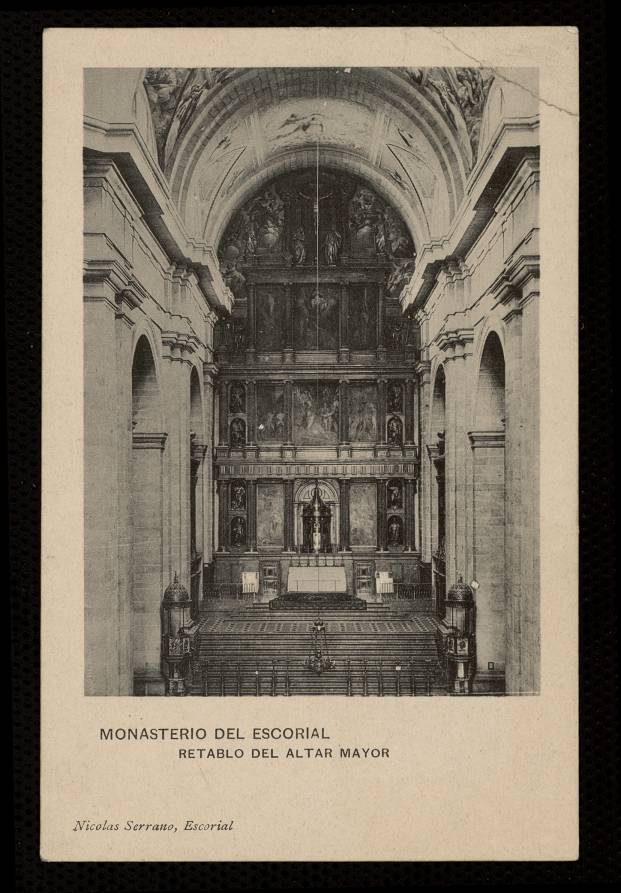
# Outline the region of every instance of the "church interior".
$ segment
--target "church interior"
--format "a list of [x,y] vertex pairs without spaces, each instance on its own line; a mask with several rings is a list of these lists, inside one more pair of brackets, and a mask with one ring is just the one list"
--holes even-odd
[[306,69],[86,69],[84,85],[84,341],[85,693],[91,695],[297,696],[527,695],[539,692],[538,283],[539,124],[536,71],[528,69]]

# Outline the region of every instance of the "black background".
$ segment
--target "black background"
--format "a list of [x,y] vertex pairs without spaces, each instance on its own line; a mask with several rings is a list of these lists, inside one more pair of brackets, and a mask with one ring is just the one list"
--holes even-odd
[[[0,12],[2,180],[6,371],[11,619],[13,778],[5,791],[13,793],[15,890],[29,893],[175,891],[372,887],[424,885],[612,882],[619,879],[618,691],[617,640],[619,633],[615,581],[612,339],[614,322],[610,275],[610,211],[606,137],[608,120],[607,41],[614,27],[605,2],[496,2],[492,3],[416,2],[405,5],[350,5],[165,9],[13,10]],[[283,26],[374,26],[569,25],[580,29],[580,426],[581,448],[580,489],[580,653],[581,741],[580,824],[581,856],[577,862],[501,863],[41,863],[39,859],[39,581],[41,305],[41,40],[44,27]],[[466,837],[478,834],[475,825],[462,829]],[[67,673],[73,670],[74,657],[67,652]],[[265,853],[269,858],[269,831],[265,834]]]

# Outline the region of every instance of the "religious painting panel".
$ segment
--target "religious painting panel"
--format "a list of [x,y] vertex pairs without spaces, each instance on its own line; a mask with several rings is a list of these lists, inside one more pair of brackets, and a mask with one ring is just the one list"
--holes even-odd
[[350,541],[352,546],[358,546],[375,547],[376,543],[377,528],[376,485],[372,482],[352,482],[350,486]]
[[267,548],[282,549],[284,545],[284,491],[281,483],[259,483],[257,489],[257,543],[259,548]]
[[299,383],[294,386],[294,440],[296,444],[317,445],[337,444],[338,439],[339,415],[339,402],[338,383],[314,381],[306,383]]
[[300,286],[295,296],[294,309],[294,345],[297,350],[335,350],[338,346],[339,320],[339,312],[338,287],[333,285],[321,284],[319,288],[314,285],[304,285]]
[[258,383],[257,388],[257,439],[259,443],[276,442],[284,442],[286,435],[286,414],[284,400],[284,386],[279,384]]
[[377,386],[373,383],[367,382],[363,383],[352,383],[349,387],[349,441],[354,442],[376,442],[378,435],[378,427]]
[[283,339],[285,312],[285,297],[284,286],[276,284],[256,285],[256,346],[259,351],[279,351],[283,345]]
[[358,350],[374,349],[377,345],[377,305],[378,299],[376,286],[351,286],[349,296],[349,315],[348,328],[350,349]]

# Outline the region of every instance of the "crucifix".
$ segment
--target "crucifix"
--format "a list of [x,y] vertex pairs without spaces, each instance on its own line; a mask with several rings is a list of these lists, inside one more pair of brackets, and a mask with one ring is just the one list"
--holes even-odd
[[314,230],[316,235],[318,231],[319,207],[319,202],[331,197],[333,193],[331,192],[325,195],[321,196],[317,194],[313,196],[309,196],[298,191],[298,195],[302,198],[313,202]]

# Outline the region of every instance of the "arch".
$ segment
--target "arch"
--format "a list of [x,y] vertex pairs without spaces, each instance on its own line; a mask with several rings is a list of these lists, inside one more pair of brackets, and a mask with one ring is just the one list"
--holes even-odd
[[430,439],[433,444],[436,440],[439,434],[443,434],[445,430],[446,396],[446,379],[443,365],[439,364],[436,370],[432,395],[430,418]]
[[[412,238],[418,247],[445,232],[464,194],[466,177],[471,162],[469,146],[463,144],[450,121],[437,103],[433,103],[424,88],[417,86],[403,69],[356,69],[344,71],[337,69],[248,69],[231,72],[223,84],[205,92],[192,119],[165,165],[174,201],[189,230],[212,245],[216,243],[234,208],[263,181],[259,178],[309,164],[307,156],[319,152],[322,164],[339,166],[367,180],[408,219],[414,217],[421,221]],[[350,117],[365,114],[368,119],[365,136],[355,144],[346,139],[335,139],[327,127],[309,129],[306,138],[284,148],[268,141],[262,128],[265,116],[292,102],[317,102],[317,77],[325,100],[316,117],[322,116],[326,102],[348,104]],[[199,172],[203,164],[213,190],[203,217],[211,220],[207,227],[189,219],[201,190]]]
[[303,510],[311,501],[316,484],[322,501],[331,510],[330,531],[330,540],[332,544],[338,544],[339,539],[338,534],[340,527],[340,492],[337,484],[329,480],[321,479],[320,480],[304,481],[298,484],[294,492],[294,547],[303,547]]
[[480,360],[477,381],[474,417],[474,428],[478,431],[495,431],[504,430],[505,424],[505,371],[504,352],[499,335],[492,329],[486,336]]
[[162,421],[159,382],[151,343],[146,335],[142,334],[138,339],[134,349],[132,365],[132,428],[134,433],[147,432],[160,432],[162,428]]
[[[362,157],[329,148],[320,148],[320,168],[328,170],[345,171],[367,182],[380,196],[397,210],[407,227],[417,251],[431,239],[431,228],[427,213],[419,197],[415,195],[410,202],[384,172]],[[314,167],[317,159],[315,149],[299,149],[273,159],[245,179],[236,190],[220,202],[214,200],[211,213],[207,213],[204,226],[199,236],[208,244],[217,246],[234,214],[254,193],[259,192],[262,186],[282,173]]]
[[197,368],[193,366],[190,373],[190,425],[191,431],[195,436],[199,442],[203,442],[204,436],[204,427],[203,400],[199,374]]

